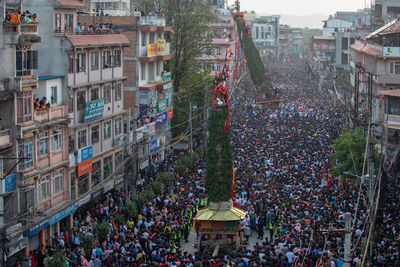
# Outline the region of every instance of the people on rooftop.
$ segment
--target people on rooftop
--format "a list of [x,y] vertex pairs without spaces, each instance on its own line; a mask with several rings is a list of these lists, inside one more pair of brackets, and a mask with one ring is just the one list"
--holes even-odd
[[36,21],[37,16],[35,13],[33,14],[28,10],[24,12],[21,13],[20,9],[13,11],[10,16],[10,14],[9,11],[6,11],[5,20],[6,23],[35,23]]

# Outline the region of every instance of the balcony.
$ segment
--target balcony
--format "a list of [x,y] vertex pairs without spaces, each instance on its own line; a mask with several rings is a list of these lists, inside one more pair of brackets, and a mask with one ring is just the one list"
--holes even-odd
[[42,126],[48,126],[54,124],[67,123],[68,121],[67,110],[67,106],[63,105],[61,106],[57,106],[51,107],[48,109],[40,109],[42,110],[35,111],[35,116],[34,118],[35,122]]
[[150,26],[161,27],[165,27],[166,25],[166,21],[164,17],[150,16],[142,16],[144,17],[140,17],[140,25],[143,26]]
[[139,60],[143,62],[149,62],[160,61],[169,60],[172,58],[171,51],[171,47],[172,43],[168,42],[165,42],[165,40],[158,40],[157,43],[150,44],[143,46],[142,45],[139,49]]
[[2,25],[4,25],[4,30],[5,36],[7,43],[16,44],[22,44],[26,42],[24,41],[29,41],[35,43],[42,41],[41,40],[41,39],[38,35],[38,23],[12,23],[6,22]]
[[390,74],[386,72],[380,72],[379,75],[374,76],[374,81],[379,84],[387,85],[394,84],[400,84],[400,76],[399,74],[395,75],[396,74]]
[[[25,75],[27,76],[18,77],[14,79],[14,87],[15,91],[20,92],[22,92],[24,88],[28,87],[32,87],[36,88],[37,86],[38,80],[38,76],[36,75]],[[31,71],[30,69],[29,72]]]
[[387,127],[389,128],[396,129],[400,129],[400,115],[389,114],[385,113],[384,118],[384,122],[385,122]]
[[12,132],[10,128],[8,129],[0,130],[0,148],[4,148],[12,145]]
[[335,50],[335,46],[334,45],[322,44],[316,45],[318,44],[314,44],[314,49],[317,50]]

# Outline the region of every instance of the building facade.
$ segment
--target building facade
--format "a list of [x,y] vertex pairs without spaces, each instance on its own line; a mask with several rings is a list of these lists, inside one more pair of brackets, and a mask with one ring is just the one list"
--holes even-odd
[[327,72],[331,64],[333,64],[333,58],[335,51],[335,36],[312,36],[310,43],[310,50],[312,58],[313,69],[318,71]]

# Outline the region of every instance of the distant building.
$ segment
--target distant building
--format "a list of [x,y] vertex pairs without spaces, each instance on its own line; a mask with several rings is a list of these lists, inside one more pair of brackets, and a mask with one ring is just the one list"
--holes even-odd
[[334,36],[312,36],[310,44],[310,50],[312,58],[313,68],[315,70],[325,72],[323,71],[327,71],[330,65],[333,64],[333,58],[335,51],[335,46],[336,42]]
[[372,16],[371,17],[373,29],[377,29],[382,26],[388,23],[394,19],[399,18],[400,14],[400,1],[396,0],[372,0],[371,3]]

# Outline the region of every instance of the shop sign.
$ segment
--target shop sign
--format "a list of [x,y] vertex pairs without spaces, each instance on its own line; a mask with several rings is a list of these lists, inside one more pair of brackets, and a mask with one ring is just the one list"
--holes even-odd
[[167,120],[171,120],[173,117],[173,108],[172,108],[168,110],[167,113]]
[[154,122],[150,124],[149,125],[149,135],[151,135],[155,133],[156,131],[156,125],[158,125]]
[[79,200],[77,203],[77,206],[78,208],[88,203],[91,199],[91,195],[89,194]]
[[140,170],[142,170],[148,167],[149,165],[149,160],[147,160],[145,161],[141,163],[140,162],[139,168],[140,166]]
[[153,56],[157,55],[157,44],[148,44],[147,49],[147,56]]
[[96,199],[98,197],[103,194],[103,190],[98,190],[98,191],[92,194],[91,197],[92,199]]
[[166,53],[166,40],[164,39],[158,39],[156,43],[157,47],[157,55],[160,56],[165,55]]
[[90,159],[93,157],[93,151],[92,146],[88,146],[83,148],[82,148],[78,150],[78,163],[80,163]]
[[120,178],[116,180],[115,179],[114,185],[116,186],[123,182],[123,179],[125,178],[122,177]]
[[167,120],[167,112],[164,112],[160,114],[155,117],[155,125],[157,126],[163,123]]
[[104,193],[105,193],[111,190],[114,186],[114,180],[112,180],[108,182],[104,185],[103,189]]
[[92,158],[90,159],[80,163],[78,163],[77,168],[77,176],[80,177],[92,171],[92,166],[93,160]]
[[156,152],[157,150],[157,146],[158,140],[156,139],[152,141],[151,141],[149,145],[149,153],[151,153],[151,154]]
[[74,203],[73,205],[51,217],[49,221],[50,225],[52,225],[68,216],[76,211],[76,206]]
[[173,84],[171,82],[167,82],[163,84],[163,90],[168,90],[173,88]]
[[15,173],[14,173],[7,176],[3,179],[4,187],[4,193],[7,193],[15,190],[16,188],[16,177]]
[[170,84],[171,78],[171,72],[164,72],[163,75],[163,83],[167,83],[168,81],[168,84],[172,86],[171,82]]
[[160,137],[156,140],[158,140],[157,146],[158,144],[158,147],[163,146],[165,142],[166,139],[165,136],[161,136],[163,137]]
[[383,52],[383,56],[386,57],[400,57],[400,47],[384,47]]
[[157,105],[157,111],[158,113],[166,111],[167,106],[167,102],[166,99],[162,99],[164,100],[160,100]]
[[85,104],[84,117],[84,122],[87,122],[92,121],[97,119],[102,118],[104,110],[104,98],[100,99],[88,102]]
[[145,128],[143,127],[138,129],[137,128],[136,139],[138,141],[139,141],[143,139],[144,135]]
[[29,231],[29,236],[32,236],[38,233],[42,230],[48,227],[49,225],[49,221],[47,220],[45,221],[44,221],[32,227]]

